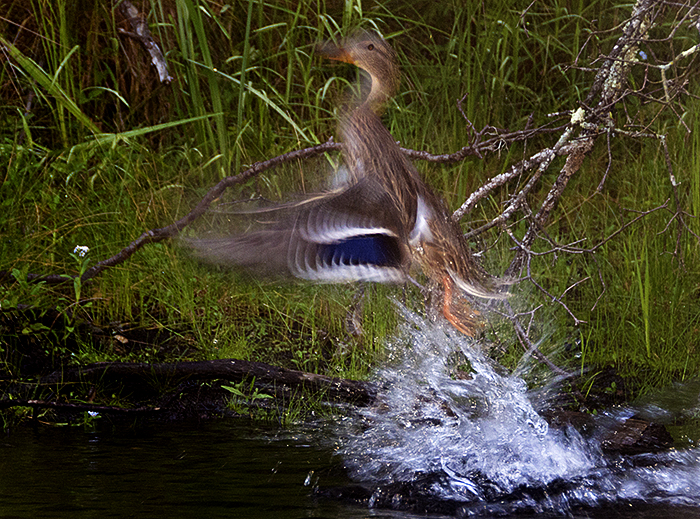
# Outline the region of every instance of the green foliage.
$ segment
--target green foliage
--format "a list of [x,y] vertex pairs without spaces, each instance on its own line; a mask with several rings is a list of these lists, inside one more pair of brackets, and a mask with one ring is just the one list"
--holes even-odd
[[302,392],[291,395],[288,402],[282,391],[275,402],[273,395],[261,391],[256,387],[254,378],[249,381],[245,380],[233,385],[222,385],[221,388],[231,393],[231,397],[227,405],[228,409],[240,415],[246,415],[252,420],[263,422],[272,422],[286,427],[317,418],[321,415],[331,414],[335,411],[323,409],[322,394],[310,395]]
[[248,412],[252,419],[256,403],[261,400],[272,399],[273,396],[259,391],[255,384],[254,378],[248,383],[243,381],[233,386],[223,385],[221,387],[232,394],[228,407],[235,412],[241,414]]
[[[150,245],[86,285],[79,280],[89,261],[73,252],[77,244],[90,247],[90,265],[113,255],[145,231],[168,224],[187,213],[220,177],[240,172],[248,164],[326,140],[335,130],[334,110],[352,73],[316,58],[313,44],[363,27],[379,29],[397,48],[404,75],[401,91],[384,118],[394,137],[407,147],[439,153],[454,151],[472,142],[473,126],[517,129],[551,122],[547,114],[576,108],[590,86],[592,61],[610,49],[629,7],[607,2],[560,2],[553,6],[526,2],[407,2],[321,4],[253,1],[219,4],[204,0],[157,0],[139,5],[167,59],[173,84],[161,85],[140,42],[121,33],[132,30],[117,8],[93,2],[14,0],[0,20],[0,43],[7,58],[0,69],[2,104],[0,131],[0,270],[13,273],[0,284],[1,309],[24,321],[19,328],[0,322],[0,344],[8,371],[21,376],[8,346],[24,334],[45,343],[49,356],[72,355],[77,361],[242,358],[354,378],[365,376],[381,357],[383,338],[393,333],[397,318],[388,298],[403,295],[395,286],[367,290],[362,337],[349,337],[344,324],[355,288],[262,282],[195,264],[174,242]],[[572,365],[615,366],[626,374],[641,374],[650,386],[699,374],[698,242],[660,210],[601,246],[594,254],[553,254],[532,260],[532,274],[548,293],[559,295],[579,279],[590,278],[566,294],[564,301],[583,324],[574,327],[570,313],[527,283],[515,290],[525,309],[545,300],[546,310],[535,315],[554,331],[543,333],[543,349],[553,351],[574,337],[581,349],[570,356]],[[608,150],[602,145],[593,151],[571,184],[546,231],[554,241],[592,247],[629,220],[633,211],[646,211],[673,196],[660,143],[615,137],[610,144],[613,161],[602,192],[595,191],[608,165]],[[676,119],[630,98],[615,116],[623,126],[626,108],[668,135],[681,208],[700,214],[700,117],[697,110],[684,115],[690,136]],[[453,166],[417,165],[427,180],[455,208],[479,185],[552,139],[545,134],[482,159],[472,158]],[[337,155],[269,170],[223,198],[221,203],[261,196],[272,199],[321,187]],[[126,350],[115,342],[88,340],[79,327],[86,322],[97,327],[156,330],[177,338],[177,347]],[[479,238],[489,270],[501,273],[512,256],[511,243],[496,230]],[[474,227],[493,217],[519,186],[514,184],[483,203],[469,216]],[[58,288],[27,281],[27,274],[67,273],[74,280]],[[509,337],[501,347],[501,361],[515,365],[520,352]],[[26,318],[17,309],[30,304],[42,317],[56,311],[65,321]],[[422,295],[409,287],[406,303],[422,310]],[[545,186],[528,201],[533,208],[547,195]],[[510,230],[520,238],[528,225],[515,221]],[[657,42],[653,50],[661,60],[669,50]],[[689,228],[700,234],[698,219],[686,217]],[[538,241],[536,251],[550,250],[550,245]]]

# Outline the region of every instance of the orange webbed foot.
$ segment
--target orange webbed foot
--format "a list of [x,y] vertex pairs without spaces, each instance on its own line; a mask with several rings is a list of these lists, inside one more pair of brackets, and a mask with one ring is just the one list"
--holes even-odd
[[454,282],[448,275],[442,279],[444,290],[443,313],[446,319],[459,331],[472,338],[476,336],[483,326],[480,313],[476,310],[472,309],[470,305],[463,301],[458,305],[453,305],[453,294]]

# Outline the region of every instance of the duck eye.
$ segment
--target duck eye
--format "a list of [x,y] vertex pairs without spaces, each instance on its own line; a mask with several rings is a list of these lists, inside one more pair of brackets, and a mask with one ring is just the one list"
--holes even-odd
[[370,51],[374,50],[374,46],[373,44],[369,44],[367,48]]

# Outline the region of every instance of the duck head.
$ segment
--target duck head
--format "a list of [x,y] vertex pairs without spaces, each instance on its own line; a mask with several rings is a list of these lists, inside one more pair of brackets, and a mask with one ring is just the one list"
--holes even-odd
[[361,105],[365,105],[374,111],[379,112],[390,98],[398,91],[400,80],[400,74],[395,51],[379,35],[367,32],[361,32],[342,41],[339,46],[329,41],[320,45],[317,50],[329,59],[353,64],[368,74],[371,82],[369,92],[361,101]]

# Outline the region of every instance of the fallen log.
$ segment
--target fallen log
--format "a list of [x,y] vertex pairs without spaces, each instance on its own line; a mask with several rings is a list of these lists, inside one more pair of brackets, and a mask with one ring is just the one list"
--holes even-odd
[[86,404],[30,399],[0,399],[0,410],[3,410],[15,407],[30,407],[35,410],[47,408],[64,411],[79,412],[104,413],[130,414],[139,413],[141,414],[157,412],[161,410],[159,407],[149,407],[127,408],[115,406],[109,406],[86,403]]
[[366,405],[372,402],[376,395],[376,387],[366,382],[336,378],[300,371],[282,368],[264,363],[233,359],[216,359],[218,360],[152,364],[144,363],[109,362],[92,363],[86,366],[70,366],[41,378],[41,385],[80,382],[93,382],[118,379],[137,379],[151,381],[155,378],[177,383],[190,379],[203,380],[223,379],[235,382],[254,379],[256,386],[269,386],[305,389],[323,393],[326,399],[362,405]]

